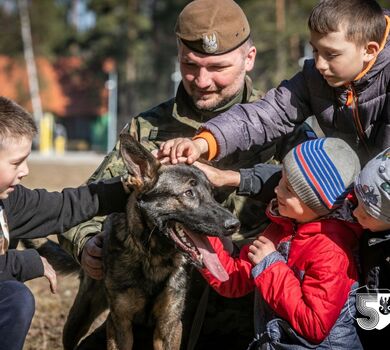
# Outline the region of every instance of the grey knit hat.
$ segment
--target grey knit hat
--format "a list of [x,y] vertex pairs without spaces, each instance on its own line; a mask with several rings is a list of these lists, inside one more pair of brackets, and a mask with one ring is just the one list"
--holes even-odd
[[351,191],[354,180],[360,170],[360,163],[356,154],[346,142],[337,138],[321,138],[304,142],[291,150],[283,160],[283,165],[288,181],[299,198],[310,208],[320,216],[328,215],[328,213],[342,204],[347,194]]
[[357,177],[355,183],[355,192],[357,196],[363,204],[367,212],[373,217],[385,222],[390,222],[390,148],[388,148],[366,164],[366,165]]

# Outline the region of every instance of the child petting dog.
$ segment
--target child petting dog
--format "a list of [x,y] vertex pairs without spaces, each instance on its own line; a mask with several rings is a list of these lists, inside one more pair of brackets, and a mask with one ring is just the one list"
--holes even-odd
[[342,138],[357,152],[362,165],[382,150],[390,146],[389,92],[390,70],[390,11],[382,9],[376,1],[358,0],[341,1],[337,0],[321,0],[313,9],[309,17],[310,43],[313,49],[313,59],[306,60],[303,69],[290,79],[282,81],[278,87],[272,89],[262,98],[252,103],[238,104],[202,125],[195,140],[183,139],[168,140],[160,146],[160,156],[169,156],[174,165],[183,155],[188,163],[192,163],[201,155],[207,155],[208,159],[219,160],[238,150],[246,150],[255,145],[265,145],[289,133],[310,116],[314,115],[325,136]]
[[57,232],[63,232],[73,226],[90,219],[98,214],[104,215],[117,211],[124,211],[127,196],[121,181],[117,178],[104,182],[93,183],[87,186],[65,189],[61,192],[48,192],[43,189],[31,190],[20,185],[21,181],[29,172],[27,160],[31,151],[32,141],[37,131],[36,127],[30,115],[23,108],[7,98],[0,97],[0,345],[1,349],[13,350],[22,349],[35,309],[35,303],[33,295],[22,282],[43,276],[49,280],[52,292],[56,291],[56,275],[50,264],[33,249],[16,250],[17,240],[21,238],[31,238],[44,237]]
[[355,295],[353,291],[358,286],[358,275],[355,258],[362,229],[352,216],[352,203],[346,198],[360,169],[360,165],[357,155],[343,140],[335,138],[325,138],[305,142],[291,150],[283,160],[283,171],[281,180],[275,190],[277,198],[271,201],[267,210],[271,223],[253,243],[242,248],[239,257],[232,257],[225,249],[219,238],[208,238],[229,276],[229,280],[222,282],[213,277],[207,269],[201,269],[202,274],[216,291],[227,297],[239,297],[255,290],[255,314],[256,336],[249,349],[299,346],[301,348],[362,349],[353,317],[355,312]]
[[[390,291],[390,267],[389,263],[390,239],[390,147],[369,161],[356,178],[354,185],[354,190],[349,197],[352,205],[353,215],[365,231],[360,242],[360,278],[362,286],[358,292],[378,293]],[[280,166],[268,164],[258,164],[252,169],[242,169],[238,172],[216,169],[205,164],[196,162],[195,164],[204,171],[214,186],[232,186],[237,187],[237,193],[243,195],[260,195],[262,199],[271,198],[270,192],[280,180],[281,174]],[[358,328],[360,338],[364,348],[369,348],[373,340],[385,339],[385,330],[365,330]]]

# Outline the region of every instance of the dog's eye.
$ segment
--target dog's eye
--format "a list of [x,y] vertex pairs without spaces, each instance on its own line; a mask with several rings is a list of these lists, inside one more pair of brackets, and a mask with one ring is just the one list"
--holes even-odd
[[190,185],[193,187],[197,186],[197,181],[195,179],[191,179],[190,181]]
[[184,196],[189,197],[194,197],[194,192],[192,190],[188,190],[184,192]]

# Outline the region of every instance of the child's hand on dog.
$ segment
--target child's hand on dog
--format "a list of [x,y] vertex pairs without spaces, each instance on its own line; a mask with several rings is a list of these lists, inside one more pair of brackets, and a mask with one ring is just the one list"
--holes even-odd
[[48,280],[50,284],[50,288],[52,293],[55,294],[57,289],[57,282],[56,273],[52,266],[51,265],[47,260],[46,258],[41,256],[42,264],[43,262],[44,272],[44,278],[45,276]]
[[216,187],[221,187],[225,186],[238,187],[240,184],[240,173],[235,171],[227,170],[222,170],[201,162],[195,161],[194,165],[204,172],[211,184]]
[[254,266],[260,263],[266,256],[277,250],[276,249],[275,246],[273,242],[267,238],[263,236],[258,236],[249,247],[248,257],[251,262]]
[[171,164],[184,163],[191,164],[195,162],[201,155],[208,152],[208,146],[207,142],[203,139],[199,138],[200,139],[193,140],[186,138],[176,138],[162,143],[159,150],[158,149],[157,158],[161,160],[162,159],[169,158]]

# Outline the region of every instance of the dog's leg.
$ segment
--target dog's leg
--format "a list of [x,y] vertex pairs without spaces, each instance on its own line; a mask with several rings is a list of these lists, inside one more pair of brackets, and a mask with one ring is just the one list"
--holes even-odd
[[145,305],[145,300],[140,294],[135,291],[130,289],[125,293],[113,293],[109,295],[110,305],[110,314],[107,320],[107,350],[132,350],[134,340],[133,337],[132,325],[134,317],[138,312],[142,311]]
[[112,318],[111,312],[108,316],[106,325],[107,343],[107,350],[120,350],[125,349],[131,350],[133,346],[133,338],[132,325],[131,323],[127,325],[129,327],[128,331],[124,333],[120,333],[116,326],[116,322]]
[[155,327],[153,338],[153,344],[154,350],[178,350],[180,349],[182,333],[182,323],[180,319],[180,312],[177,311],[183,309],[180,305],[178,309],[174,309],[175,305],[168,309],[170,310],[165,309],[162,314],[160,314]]
[[159,326],[156,327],[153,339],[153,346],[154,350],[178,350],[180,349],[182,333],[182,323],[179,319],[175,324],[171,323],[171,328],[169,334],[166,334],[166,331],[164,330],[165,335],[163,335]]
[[182,328],[181,315],[184,307],[185,285],[185,279],[180,281],[180,283],[174,278],[170,281],[174,281],[173,285],[176,285],[176,288],[172,288],[172,285],[167,287],[159,296],[153,308],[153,313],[156,319],[156,324],[154,332],[153,341],[154,350],[179,350],[180,348],[182,333]]
[[80,276],[80,283],[78,293],[72,306],[69,312],[68,317],[63,330],[63,340],[64,350],[73,350],[76,346],[81,338],[86,334],[94,320],[104,311],[107,309],[108,305],[105,295],[103,282],[101,281],[94,280],[82,273]]

